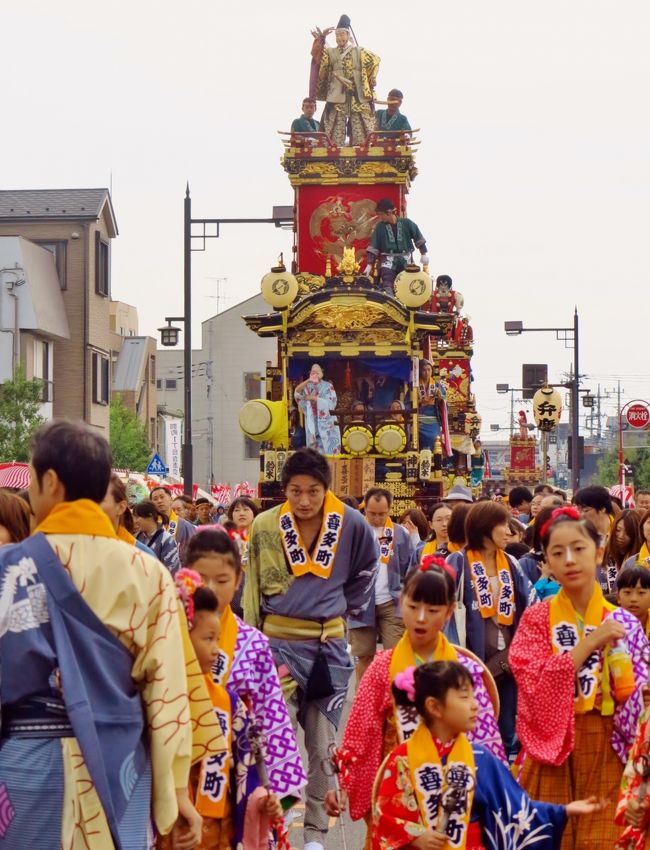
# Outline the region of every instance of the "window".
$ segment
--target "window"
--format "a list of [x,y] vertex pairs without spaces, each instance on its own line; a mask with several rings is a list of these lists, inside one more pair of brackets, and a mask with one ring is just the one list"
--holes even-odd
[[[243,374],[244,382],[244,401],[259,399],[261,395],[261,374],[258,372],[247,372]],[[260,456],[260,443],[247,437],[244,437],[244,457],[247,459],[258,459]]]
[[168,390],[176,390],[177,388],[177,380],[175,379],[165,379],[165,389]]
[[156,388],[159,390],[163,389],[162,388],[162,381],[161,379],[157,379],[156,382]]
[[54,255],[56,268],[61,290],[67,289],[67,241],[45,241],[33,240],[39,245],[49,251]]
[[93,402],[104,405],[109,404],[109,397],[110,383],[109,379],[110,371],[108,357],[98,352],[92,352],[92,396]]
[[156,379],[156,359],[154,355],[151,355],[149,359],[149,373],[150,383],[154,383]]
[[96,293],[104,297],[110,297],[110,243],[102,238],[99,230],[95,234],[95,289]]

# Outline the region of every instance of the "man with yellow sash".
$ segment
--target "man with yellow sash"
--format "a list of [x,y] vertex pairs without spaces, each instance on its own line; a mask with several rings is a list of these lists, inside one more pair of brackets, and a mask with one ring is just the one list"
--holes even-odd
[[181,566],[185,565],[185,554],[187,545],[190,539],[196,531],[196,527],[192,523],[176,514],[172,507],[172,494],[170,490],[162,485],[153,489],[150,494],[151,500],[157,509],[169,517],[169,523],[166,529],[174,538],[178,548]]
[[330,490],[331,473],[326,459],[313,449],[303,448],[290,455],[282,471],[282,484],[288,501],[255,517],[250,536],[249,555],[243,599],[244,619],[267,635],[290,712],[304,730],[309,762],[304,837],[304,850],[323,850],[329,823],[323,801],[331,781],[324,769],[340,718],[352,668],[345,635],[346,617],[357,617],[371,603],[378,560],[374,535],[360,513],[342,503]]
[[[33,535],[22,543],[3,547],[0,553],[0,665],[2,669],[2,739],[0,749],[0,836],[8,848],[114,850],[149,850],[152,817],[159,833],[169,833],[179,814],[197,842],[200,837],[201,819],[188,797],[187,785],[192,754],[192,726],[181,623],[172,578],[156,559],[119,539],[111,522],[99,505],[106,493],[111,470],[110,448],[104,439],[81,424],[54,421],[37,432],[32,445],[30,499],[37,526]],[[215,746],[224,744],[220,730],[215,726]]]
[[377,570],[374,587],[374,598],[359,618],[351,619],[349,623],[352,654],[357,658],[356,673],[358,683],[373,659],[379,642],[385,650],[395,647],[403,633],[404,626],[398,610],[402,583],[408,569],[412,555],[409,534],[402,526],[392,521],[390,514],[392,503],[392,494],[384,488],[375,487],[368,490],[364,499],[366,519],[377,541]]

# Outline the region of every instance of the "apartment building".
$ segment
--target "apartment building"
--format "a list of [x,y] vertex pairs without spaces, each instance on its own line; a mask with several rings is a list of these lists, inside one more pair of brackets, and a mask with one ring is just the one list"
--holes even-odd
[[[50,415],[83,420],[99,430],[108,433],[111,384],[110,343],[111,242],[119,234],[109,191],[100,189],[29,190],[0,190],[0,284],[2,291],[0,306],[0,382],[7,379],[7,364],[23,363],[30,377],[42,377],[47,383]],[[7,359],[7,338],[10,346]]]

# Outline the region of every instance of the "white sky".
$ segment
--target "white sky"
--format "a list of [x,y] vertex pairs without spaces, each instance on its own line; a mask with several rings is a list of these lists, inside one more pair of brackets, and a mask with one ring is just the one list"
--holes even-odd
[[[612,389],[621,376],[625,399],[650,396],[648,370],[650,175],[650,8],[645,0],[468,0],[415,2],[402,6],[380,0],[325,7],[301,0],[235,2],[116,0],[101,4],[78,0],[0,0],[2,54],[0,187],[49,188],[108,186],[112,171],[114,204],[121,236],[113,244],[113,296],[138,306],[141,333],[155,334],[164,316],[182,314],[182,217],[185,182],[190,181],[195,217],[267,217],[274,204],[291,204],[293,192],[279,163],[282,148],[276,130],[288,128],[307,89],[312,26],[332,26],[345,11],[361,43],[381,56],[378,96],[397,86],[405,92],[404,111],[421,134],[417,177],[410,192],[408,212],[428,238],[432,273],[450,273],[465,299],[475,332],[474,383],[487,437],[490,423],[509,424],[509,397],[495,395],[497,381],[520,387],[522,362],[548,362],[552,381],[568,368],[573,356],[549,333],[506,338],[502,321],[521,318],[527,326],[570,325],[576,303],[581,317],[581,367],[591,388]],[[217,277],[222,310],[259,291],[259,281],[281,249],[290,257],[290,235],[269,226],[231,226],[201,254],[193,254],[194,346],[200,345],[200,321],[216,312]]]

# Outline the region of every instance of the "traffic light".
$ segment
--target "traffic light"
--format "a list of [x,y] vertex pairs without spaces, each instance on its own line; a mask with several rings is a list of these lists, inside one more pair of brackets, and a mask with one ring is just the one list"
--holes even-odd
[[[581,471],[584,467],[584,437],[580,436],[578,439],[578,452],[579,468]],[[568,435],[568,468],[573,470],[572,461],[572,445],[573,439],[572,435]]]
[[536,391],[541,387],[546,385],[548,381],[548,368],[547,364],[522,364],[522,377],[523,399],[533,399]]

